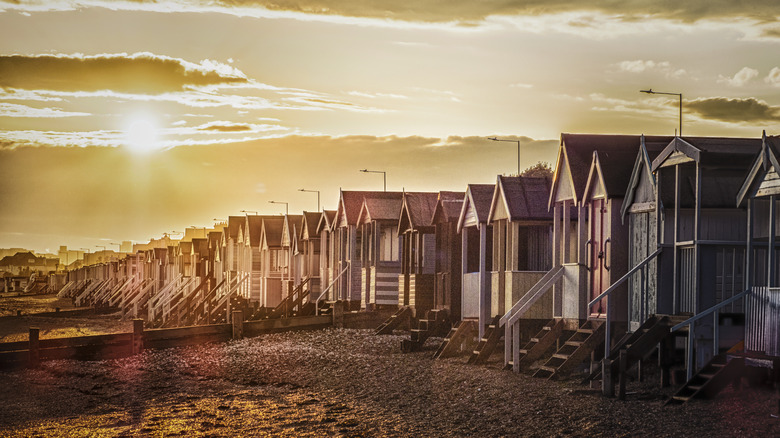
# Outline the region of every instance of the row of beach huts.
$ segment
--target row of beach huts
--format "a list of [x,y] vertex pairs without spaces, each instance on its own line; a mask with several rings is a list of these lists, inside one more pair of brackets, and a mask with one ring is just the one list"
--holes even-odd
[[493,352],[502,352],[505,367],[552,379],[582,372],[609,392],[614,391],[613,377],[657,353],[663,384],[668,384],[675,367],[684,369],[687,383],[672,400],[683,401],[717,391],[748,365],[780,374],[780,224],[776,213],[780,202],[780,137],[736,138],[562,134],[553,176],[498,176],[494,184],[469,184],[463,192],[408,192],[340,191],[337,209],[299,214],[231,216],[200,237],[152,245],[122,259],[72,270],[59,295],[72,297],[78,306],[117,307],[124,316],[143,318],[148,326],[163,327],[228,322],[233,309],[241,309],[246,319],[287,318],[330,311],[336,301],[348,311],[367,312],[390,308],[398,311],[376,331],[384,334],[402,326],[410,329],[410,338],[403,343],[404,350],[418,350],[431,335],[445,338],[435,355],[442,358],[466,349],[471,363],[485,362]]

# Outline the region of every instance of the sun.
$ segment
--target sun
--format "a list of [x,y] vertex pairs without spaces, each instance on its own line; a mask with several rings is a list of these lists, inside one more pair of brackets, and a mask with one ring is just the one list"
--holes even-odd
[[133,152],[146,153],[159,149],[160,145],[158,128],[154,120],[146,116],[137,116],[129,119],[125,129],[125,146],[129,147]]

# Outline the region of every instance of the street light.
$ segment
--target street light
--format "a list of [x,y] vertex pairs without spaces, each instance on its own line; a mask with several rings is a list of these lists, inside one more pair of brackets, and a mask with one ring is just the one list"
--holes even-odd
[[121,252],[121,244],[119,243],[110,243],[110,245],[117,245],[118,247],[118,248],[117,252]]
[[647,90],[640,90],[640,92],[648,94],[671,95],[675,96],[679,96],[679,136],[682,137],[682,93],[660,92],[649,89]]
[[500,139],[496,137],[488,137],[489,140],[495,141],[512,142],[517,143],[517,175],[520,176],[520,142],[519,140],[501,139]]
[[270,200],[269,203],[276,204],[284,204],[285,206],[285,215],[289,214],[288,213],[288,202],[276,201]]
[[241,212],[246,213],[254,213],[256,216],[258,213],[258,211],[246,210],[240,210]]
[[298,191],[305,192],[309,192],[313,193],[316,192],[317,194],[317,198],[318,208],[317,210],[319,213],[320,209],[320,191],[318,190],[310,190],[304,189],[300,188],[302,189],[298,189]]
[[106,246],[102,245],[95,245],[95,247],[101,247],[103,250],[104,251],[106,250]]
[[383,175],[383,189],[386,193],[386,171],[379,171],[373,170],[363,169],[359,171],[365,173],[382,173]]
[[90,253],[90,249],[86,248],[79,248],[82,250],[87,251],[85,252]]

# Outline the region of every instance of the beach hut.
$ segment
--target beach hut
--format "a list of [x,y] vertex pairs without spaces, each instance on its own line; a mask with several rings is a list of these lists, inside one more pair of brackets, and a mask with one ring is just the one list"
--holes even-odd
[[402,203],[403,192],[373,192],[365,195],[357,220],[357,229],[361,270],[361,309],[370,310],[388,306],[397,307],[399,303],[398,299],[399,289],[398,283],[401,270],[401,238],[398,234],[398,225]]
[[748,256],[746,263],[745,287],[747,296],[746,305],[745,349],[754,358],[778,368],[780,364],[780,221],[777,216],[780,205],[780,136],[767,136],[764,131],[760,153],[755,158],[737,197],[737,206],[747,207],[748,221],[746,243]]
[[336,210],[323,210],[317,223],[316,231],[319,236],[320,255],[319,260],[319,272],[321,288],[320,293],[314,300],[316,301],[333,299],[336,295],[334,288],[335,284],[334,281],[339,274],[338,271],[334,277],[336,255],[335,257],[335,244],[333,236],[333,227],[335,220]]
[[261,307],[273,309],[280,304],[283,297],[282,286],[282,280],[287,274],[284,258],[284,253],[282,245],[282,232],[284,221],[284,216],[260,216],[262,226],[259,241],[260,256],[261,262],[260,266],[261,278],[261,291],[259,300]]
[[493,229],[488,220],[495,184],[468,184],[458,221],[457,230],[461,234],[462,248],[461,262],[462,267],[461,319],[476,319],[478,323],[478,334],[481,339],[487,326],[491,321],[491,278],[489,274],[492,270],[493,242]]
[[436,254],[435,261],[434,308],[448,311],[448,319],[453,323],[459,322],[461,318],[462,248],[462,240],[457,227],[458,221],[465,197],[465,192],[443,191],[439,193],[433,215],[432,222],[435,227],[435,236]]
[[318,224],[322,213],[318,212],[303,212],[302,218],[299,228],[299,245],[298,250],[301,258],[300,269],[300,275],[302,279],[307,279],[307,283],[306,288],[309,292],[309,296],[316,298],[321,290],[320,255],[322,250],[320,241],[321,237],[317,230]]
[[398,226],[398,235],[402,237],[401,250],[401,273],[398,279],[398,306],[410,306],[413,310],[413,316],[423,317],[427,311],[433,309],[433,300],[435,277],[435,228],[432,222],[434,209],[438,200],[439,194],[435,192],[404,192]]

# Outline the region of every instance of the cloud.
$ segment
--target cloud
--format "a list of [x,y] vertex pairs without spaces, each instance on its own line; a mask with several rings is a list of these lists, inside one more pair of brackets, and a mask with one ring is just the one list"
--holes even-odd
[[[144,0],[121,2],[102,0],[64,0],[44,2],[11,0],[5,2],[4,9],[25,11],[52,10],[70,10],[98,6],[114,9],[160,11],[220,12],[244,16],[266,17],[281,16],[332,16],[428,23],[456,23],[467,25],[482,21],[491,16],[533,16],[571,12],[595,12],[611,15],[628,22],[650,17],[686,22],[695,22],[700,20],[744,17],[763,22],[770,21],[780,15],[780,4],[764,0],[744,0],[739,2],[723,0],[691,0],[683,2],[671,2],[652,0],[641,0],[629,2],[617,2],[613,0],[591,0],[585,1],[563,0],[456,0],[444,2],[437,0],[201,0],[188,1],[180,0]],[[587,20],[573,20],[571,25],[580,26],[588,25]]]
[[81,112],[72,112],[66,111],[56,108],[35,108],[24,105],[7,103],[0,102],[0,117],[29,118],[53,118],[70,117],[89,116],[92,114]]
[[200,126],[196,129],[203,131],[230,132],[240,132],[251,131],[253,127],[248,124],[235,123],[224,121],[215,121]]
[[684,106],[684,110],[692,112],[704,119],[709,119],[732,123],[771,122],[780,121],[780,107],[770,105],[764,101],[753,98],[746,98],[742,99],[736,98],[715,97],[713,98],[703,98],[685,102]]
[[244,84],[249,81],[240,70],[226,64],[211,60],[204,60],[197,64],[181,59],[147,53],[138,53],[132,54],[120,53],[89,56],[80,54],[60,55],[0,55],[0,88],[6,88],[26,90],[48,90],[68,92],[77,91],[97,91],[108,90],[120,93],[143,94],[158,94],[181,91],[207,86],[226,84]]
[[685,69],[677,69],[672,66],[670,62],[666,61],[640,60],[628,60],[619,62],[615,65],[620,72],[624,72],[637,74],[651,71],[660,72],[671,78],[678,78],[686,74]]
[[775,67],[770,70],[770,71],[768,75],[764,80],[765,82],[770,84],[776,87],[780,87],[780,68],[776,67]]
[[534,87],[534,85],[533,84],[521,83],[512,83],[514,84],[510,84],[510,88],[516,88],[529,89]]
[[758,76],[759,74],[758,70],[748,67],[744,67],[732,77],[726,77],[719,75],[718,83],[724,83],[734,87],[740,87],[744,86]]

